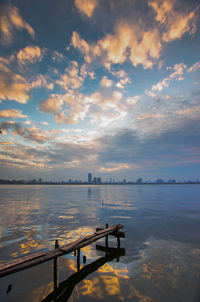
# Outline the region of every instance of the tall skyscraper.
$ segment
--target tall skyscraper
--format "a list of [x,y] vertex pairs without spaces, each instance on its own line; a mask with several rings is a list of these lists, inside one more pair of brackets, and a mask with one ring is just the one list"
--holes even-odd
[[88,183],[92,183],[92,173],[88,173]]

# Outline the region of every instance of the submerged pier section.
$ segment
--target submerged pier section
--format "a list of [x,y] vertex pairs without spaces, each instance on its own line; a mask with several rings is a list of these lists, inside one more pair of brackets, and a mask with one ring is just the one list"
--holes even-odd
[[120,238],[124,238],[125,236],[124,232],[118,230],[124,227],[120,223],[109,228],[107,223],[105,229],[97,228],[95,233],[81,238],[77,240],[65,245],[59,246],[57,239],[55,245],[55,249],[51,250],[47,252],[41,252],[37,253],[18,259],[4,263],[0,265],[0,278],[14,273],[48,261],[52,259],[56,262],[57,257],[73,252],[76,253],[77,251],[77,271],[80,267],[80,249],[104,237],[105,237],[105,252],[107,248],[109,251],[108,244],[108,235],[116,236],[117,240],[117,248],[120,248]]

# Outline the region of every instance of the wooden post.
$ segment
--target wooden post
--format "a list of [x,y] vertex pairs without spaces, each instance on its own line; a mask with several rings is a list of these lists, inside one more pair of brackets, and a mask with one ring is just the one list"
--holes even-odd
[[87,263],[86,262],[86,257],[87,256],[83,255],[83,264]]
[[[105,246],[107,250],[108,247],[108,235],[106,235],[105,238]],[[106,228],[110,227],[108,226],[110,225],[106,224]],[[106,254],[104,255],[107,255],[107,251]]]
[[77,252],[77,271],[80,271],[80,249],[78,249]]
[[[55,257],[54,260],[54,290],[57,289],[57,257]],[[55,249],[59,247],[58,240],[55,240]]]

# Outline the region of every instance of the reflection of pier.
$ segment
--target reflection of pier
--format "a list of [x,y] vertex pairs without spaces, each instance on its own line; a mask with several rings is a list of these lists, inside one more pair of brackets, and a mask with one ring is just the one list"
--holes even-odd
[[[95,233],[91,235],[81,238],[73,242],[66,245],[59,246],[57,240],[55,244],[55,249],[48,252],[44,252],[36,253],[32,255],[26,256],[20,259],[14,260],[0,265],[0,278],[11,274],[28,268],[45,262],[49,260],[54,259],[54,274],[58,273],[56,268],[57,264],[57,257],[73,252],[77,252],[77,268],[80,269],[80,249],[104,237],[105,237],[105,248],[108,249],[108,235],[111,235],[117,237],[118,248],[120,248],[120,237],[124,237],[124,233],[118,230],[124,227],[120,224],[110,227],[106,224],[106,228],[104,229],[97,228]],[[54,284],[56,288],[56,284],[54,283]]]
[[[90,274],[96,271],[97,270],[106,263],[115,259],[116,257],[117,261],[119,261],[119,257],[125,255],[125,249],[121,248],[112,248],[106,247],[108,248],[98,245],[97,244],[96,249],[105,252],[105,256],[98,259],[80,269],[80,261],[77,261],[77,272],[73,274],[67,279],[61,283],[60,283],[58,287],[57,286],[57,270],[54,263],[54,291],[51,292],[46,298],[42,300],[42,302],[59,301],[67,301],[71,295],[75,286]],[[80,258],[80,254],[76,256],[78,257],[79,256]]]

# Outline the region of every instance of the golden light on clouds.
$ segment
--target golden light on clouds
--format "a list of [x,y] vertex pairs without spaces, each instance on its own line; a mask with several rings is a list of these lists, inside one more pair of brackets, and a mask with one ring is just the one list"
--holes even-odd
[[21,110],[13,109],[6,109],[1,111],[0,112],[0,117],[7,118],[26,118],[27,116],[23,114]]
[[29,90],[29,85],[26,81],[21,75],[14,73],[8,68],[2,64],[0,62],[0,99],[7,100],[5,99],[13,100],[19,103],[26,104],[29,98],[28,92]]
[[8,43],[12,42],[13,38],[13,33],[14,29],[19,29],[17,30],[24,29],[32,36],[34,36],[34,29],[25,21],[23,19],[20,15],[19,10],[17,7],[13,6],[9,6],[4,8],[3,13],[1,16],[0,21],[0,30],[2,34],[3,43],[4,42]]
[[196,19],[197,17],[194,11],[189,12],[181,11],[177,11],[175,8],[176,1],[174,0],[157,1],[152,1],[150,0],[148,3],[154,10],[156,14],[155,20],[164,25],[163,41],[168,42],[175,40],[175,39],[179,39],[187,32],[192,35],[196,30]]
[[92,16],[93,12],[97,6],[98,4],[98,0],[75,0],[75,5],[81,13],[84,13],[88,17],[90,18]]
[[41,61],[43,56],[42,54],[42,50],[37,46],[28,46],[18,52],[17,54],[17,58],[20,63],[22,64],[31,63],[35,63],[37,61]]

